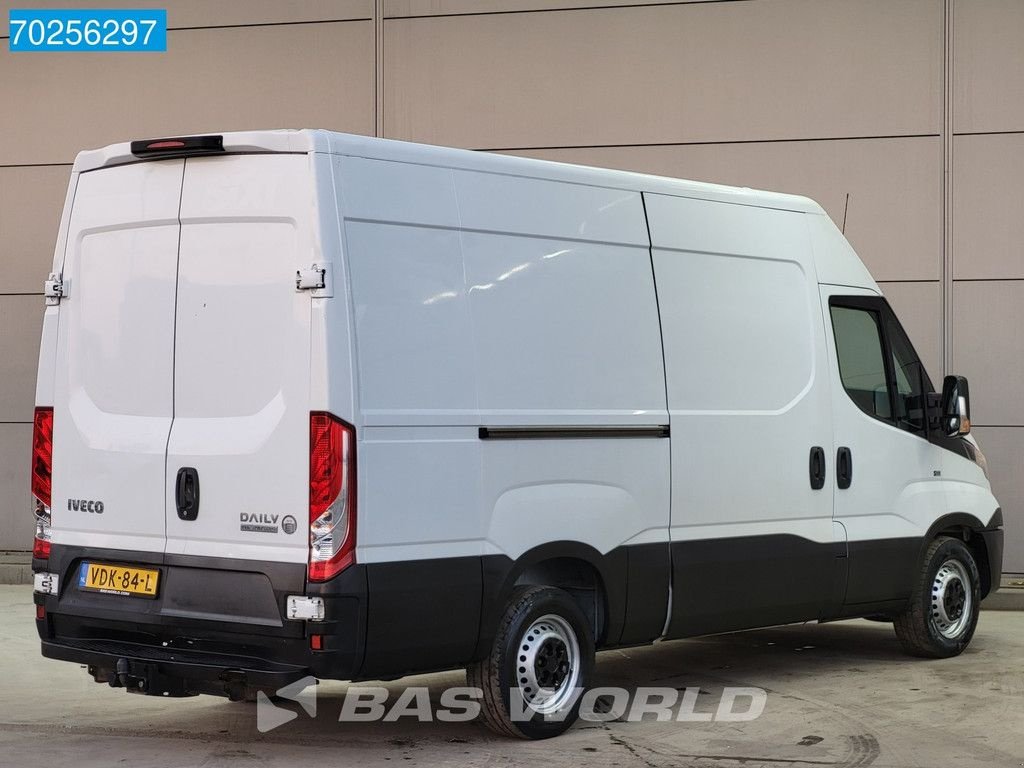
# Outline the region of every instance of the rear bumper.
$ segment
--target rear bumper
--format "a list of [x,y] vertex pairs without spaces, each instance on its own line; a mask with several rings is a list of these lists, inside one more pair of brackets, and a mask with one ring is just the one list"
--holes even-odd
[[[33,567],[59,575],[59,595],[34,594],[35,602],[45,608],[45,617],[36,621],[45,657],[85,664],[98,681],[130,678],[143,692],[166,695],[205,693],[233,695],[246,688],[275,689],[306,676],[328,679],[353,679],[362,665],[366,631],[366,577],[364,568],[356,564],[326,584],[306,584],[304,565],[118,551],[53,545],[49,561],[36,561]],[[93,593],[79,589],[78,574],[83,561],[130,564],[158,569],[160,573],[157,598],[150,599]],[[290,621],[286,617],[286,600],[291,594],[323,597],[327,619],[321,622]],[[310,645],[313,634],[322,637],[322,649],[313,651]]]
[[253,689],[276,690],[313,673],[309,667],[275,663],[267,659],[181,650],[170,650],[159,647],[108,640],[93,640],[62,638],[57,641],[42,640],[42,655],[47,658],[84,664],[97,682],[106,682],[150,695],[178,696],[205,693],[240,698]]

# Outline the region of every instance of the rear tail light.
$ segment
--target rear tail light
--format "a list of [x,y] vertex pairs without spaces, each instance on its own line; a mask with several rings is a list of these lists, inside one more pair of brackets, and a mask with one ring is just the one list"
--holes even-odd
[[310,414],[310,495],[309,499],[310,543],[308,578],[313,582],[327,581],[355,562],[356,498],[355,430],[352,426],[327,413],[315,412]]
[[53,418],[53,408],[35,408],[32,449],[31,490],[33,498],[36,528],[33,550],[33,559],[46,559],[50,556],[51,522],[52,454]]

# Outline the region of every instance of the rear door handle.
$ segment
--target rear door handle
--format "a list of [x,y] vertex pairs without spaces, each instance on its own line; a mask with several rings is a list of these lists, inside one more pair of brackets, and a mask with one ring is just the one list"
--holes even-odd
[[837,485],[839,489],[848,489],[852,482],[852,453],[848,447],[839,447],[837,454]]
[[176,482],[176,501],[178,517],[186,521],[193,521],[198,518],[200,494],[198,473],[196,469],[189,467],[185,467],[178,470]]
[[826,475],[825,460],[825,453],[823,448],[819,446],[815,446],[810,449],[809,462],[810,485],[813,490],[819,490],[824,487]]

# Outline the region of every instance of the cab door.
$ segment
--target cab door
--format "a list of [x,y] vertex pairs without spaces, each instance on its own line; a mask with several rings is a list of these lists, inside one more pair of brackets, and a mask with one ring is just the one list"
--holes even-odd
[[831,459],[836,465],[834,519],[845,528],[848,538],[849,577],[845,598],[847,608],[906,599],[913,583],[923,536],[932,522],[946,513],[947,503],[941,480],[942,451],[929,442],[922,395],[932,391],[932,385],[909,339],[885,299],[869,289],[822,285],[821,294],[829,347],[829,375],[832,380],[835,435]]

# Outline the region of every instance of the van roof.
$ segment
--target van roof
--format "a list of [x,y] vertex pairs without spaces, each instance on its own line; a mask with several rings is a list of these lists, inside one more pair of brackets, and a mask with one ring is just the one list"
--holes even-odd
[[[539,177],[572,183],[703,199],[752,206],[820,214],[825,212],[818,203],[807,197],[639,173],[563,163],[488,152],[452,148],[313,129],[287,129],[222,133],[224,150],[230,153],[302,153],[315,152],[487,172],[526,177]],[[139,161],[131,152],[130,142],[123,142],[92,150],[84,150],[76,156],[73,172],[85,172],[104,167]]]

